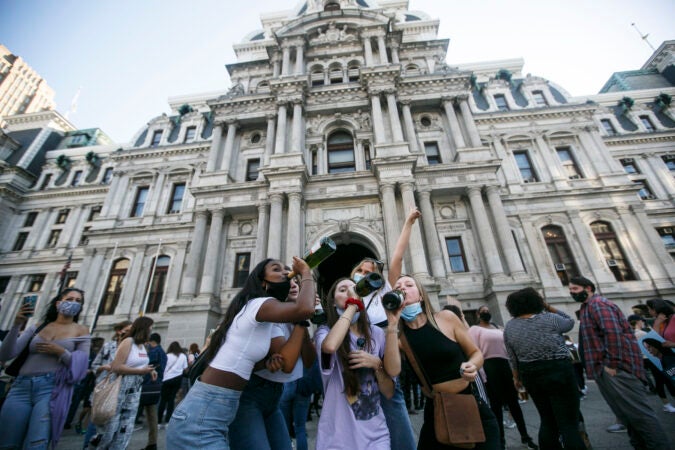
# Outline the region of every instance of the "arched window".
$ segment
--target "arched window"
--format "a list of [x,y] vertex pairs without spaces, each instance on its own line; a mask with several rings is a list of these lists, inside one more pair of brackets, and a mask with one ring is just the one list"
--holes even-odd
[[627,262],[626,257],[618,241],[615,233],[610,223],[602,221],[597,221],[590,224],[591,229],[600,248],[611,272],[613,273],[617,281],[623,281],[634,280],[635,277]]
[[311,82],[311,86],[323,86],[325,83],[325,77],[324,72],[322,67],[318,66],[311,69],[311,73],[310,78]]
[[554,268],[563,285],[568,285],[570,277],[579,276],[579,272],[567,242],[563,229],[558,226],[550,225],[542,228],[542,232],[546,243],[549,254],[554,264]]
[[405,71],[406,75],[418,75],[421,73],[419,67],[415,64],[410,64],[405,67]]
[[116,308],[120,297],[124,282],[125,277],[130,264],[129,259],[123,258],[118,260],[113,264],[105,292],[99,308],[99,314],[104,315],[114,314]]
[[170,257],[165,255],[160,255],[157,259],[155,266],[154,273],[149,280],[148,285],[149,292],[146,306],[145,313],[154,313],[158,311],[163,297],[169,265],[170,265]]
[[351,82],[357,82],[359,79],[359,63],[357,62],[350,62],[348,66],[348,81]]
[[261,81],[256,87],[256,92],[260,92],[258,93],[264,92],[268,92],[270,91],[269,82],[265,81]]
[[354,143],[351,134],[345,131],[337,131],[330,135],[327,142],[328,168],[328,173],[334,173],[351,172],[355,171]]
[[342,83],[344,80],[342,67],[338,66],[331,66],[329,72],[329,73],[330,84],[335,84]]
[[341,9],[340,6],[341,5],[337,2],[329,2],[325,4],[324,11],[337,11]]

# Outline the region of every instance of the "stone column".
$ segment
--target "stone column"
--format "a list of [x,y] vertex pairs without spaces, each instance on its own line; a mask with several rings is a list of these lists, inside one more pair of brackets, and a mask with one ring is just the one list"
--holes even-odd
[[281,75],[284,76],[289,75],[290,69],[290,47],[286,46],[284,46],[282,50],[282,60]]
[[223,131],[223,124],[219,122],[215,124],[212,133],[212,138],[206,170],[207,172],[211,172],[215,170],[217,163],[219,154]]
[[301,206],[302,196],[300,192],[292,192],[287,194],[288,196],[288,208],[287,233],[285,255],[285,261],[290,261],[293,256],[302,256],[303,243],[301,241]]
[[296,50],[296,57],[295,70],[295,74],[303,74],[304,72],[304,46],[302,44],[295,46]]
[[204,267],[201,280],[200,295],[207,296],[212,296],[217,293],[217,287],[219,262],[221,258],[221,243],[223,232],[223,221],[225,209],[218,209],[211,212],[211,223],[203,266]]
[[380,144],[385,143],[385,134],[382,111],[380,101],[379,93],[371,93],[371,99],[373,122],[373,126],[375,142],[376,144]]
[[389,117],[392,131],[393,142],[399,142],[403,141],[403,137],[400,120],[399,118],[397,105],[394,91],[388,91],[386,94]]
[[164,185],[166,174],[161,171],[155,174],[151,189],[149,193],[149,197],[146,202],[146,206],[143,213],[144,216],[156,216],[158,212],[159,204],[162,194],[165,190]]
[[302,100],[296,99],[293,103],[292,131],[291,138],[291,145],[290,152],[295,153],[302,152],[301,144],[302,142]]
[[228,128],[223,155],[223,158],[221,162],[221,170],[229,173],[229,170],[231,166],[231,162],[236,134],[238,126],[237,121],[233,120],[227,120]]
[[274,193],[269,196],[270,202],[270,223],[268,237],[267,254],[266,256],[270,258],[281,258],[281,233],[283,221],[282,215],[283,201],[283,195],[278,193]]
[[465,126],[468,131],[469,135],[469,139],[471,143],[472,147],[482,147],[482,142],[477,128],[466,96],[458,97],[459,101],[459,104],[463,120],[464,120]]
[[380,57],[380,61],[382,65],[386,65],[389,63],[388,60],[384,36],[380,35],[381,36],[377,36],[378,50]]
[[393,183],[385,183],[380,186],[381,196],[381,202],[385,232],[385,241],[388,254],[387,259],[391,258],[399,235],[398,222],[398,216],[396,206],[396,202]]
[[268,229],[269,228],[268,203],[262,201],[258,206],[258,217],[256,241],[256,246],[255,263],[259,262],[266,258],[267,247]]
[[617,208],[620,216],[629,231],[631,237],[635,243],[635,248],[642,248],[644,243],[640,236],[645,238],[651,248],[645,248],[638,253],[642,257],[649,275],[653,279],[667,279],[669,276],[672,281],[675,274],[671,269],[669,274],[668,268],[672,266],[672,259],[669,253],[665,249],[662,241],[658,235],[650,221],[643,204],[630,205],[630,211],[622,207]]
[[486,212],[481,193],[481,188],[477,186],[472,186],[467,188],[467,192],[475,220],[475,224],[485,260],[487,265],[488,272],[490,276],[503,273],[498,251],[489,220]]
[[277,128],[275,144],[274,150],[274,154],[281,154],[285,153],[286,136],[287,120],[287,107],[285,102],[281,102],[278,104],[279,108],[278,111]]
[[562,180],[567,179],[567,175],[562,173],[561,163],[555,154],[555,160],[552,154],[552,150],[547,143],[543,138],[541,134],[537,134],[535,139],[539,152],[544,163],[548,168],[549,172],[554,180]]
[[399,44],[397,43],[392,42],[390,45],[391,50],[392,62],[392,63],[397,64],[399,64],[399,55],[398,51],[399,47]]
[[[275,142],[275,128],[276,114],[266,114],[267,122],[267,128],[264,159],[263,166],[268,166],[270,161],[270,157],[274,150]],[[262,176],[262,172],[260,172],[260,176]]]
[[280,64],[280,60],[278,54],[279,53],[275,53],[272,59],[273,65],[273,76],[274,78],[279,77],[281,71]]
[[436,227],[435,224],[435,216],[430,198],[431,194],[429,191],[422,191],[418,190],[420,209],[422,216],[421,218],[425,236],[433,276],[437,278],[446,278],[446,273]]
[[202,262],[202,251],[206,228],[207,216],[207,211],[195,211],[196,221],[186,268],[184,273],[181,294],[184,297],[194,297],[196,293],[197,279],[197,275]]
[[101,217],[106,217],[110,212],[111,206],[117,194],[118,189],[120,184],[121,178],[122,173],[118,171],[113,171],[113,177],[101,210]]
[[524,272],[524,268],[509,224],[506,215],[501,199],[498,186],[487,186],[487,197],[489,202],[489,206],[493,217],[508,269],[510,274],[519,273]]
[[668,196],[672,199],[675,197],[675,179],[668,169],[664,161],[657,155],[651,153],[644,155],[644,157],[662,188]]
[[366,66],[372,66],[373,64],[373,59],[372,48],[370,38],[371,37],[367,36],[363,38],[365,61]]
[[419,152],[418,143],[413,120],[411,113],[410,104],[409,100],[401,100],[404,123],[406,134],[407,141],[409,146],[410,152],[414,154]]
[[466,147],[466,146],[456,114],[454,108],[453,99],[449,98],[443,98],[442,103],[449,123],[451,134],[451,139],[454,143],[457,150],[461,149]]
[[[428,270],[426,262],[425,248],[421,236],[419,224],[415,224],[412,228],[410,236],[410,242],[409,246],[412,259],[412,269],[414,275],[428,275]],[[414,194],[414,187],[412,182],[402,182],[400,186],[404,209],[406,216],[410,210],[416,206]]]

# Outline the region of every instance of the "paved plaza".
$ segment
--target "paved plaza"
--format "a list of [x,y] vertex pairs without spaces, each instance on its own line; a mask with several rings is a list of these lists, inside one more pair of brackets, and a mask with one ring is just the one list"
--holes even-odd
[[[594,383],[588,382],[588,394],[581,405],[587,428],[594,450],[632,450],[626,433],[609,433],[604,430],[614,422],[614,418]],[[653,394],[649,396],[650,402],[656,410],[664,428],[669,435],[671,441],[675,446],[675,414],[669,414],[662,411],[661,403],[657,396]],[[538,415],[531,400],[521,405],[523,410],[530,435],[536,440],[539,423]],[[64,450],[76,450],[82,448],[83,438],[72,430],[65,430],[58,448]],[[134,432],[129,448],[131,450],[141,450],[147,443],[147,429],[143,427]],[[526,448],[521,445],[519,434],[515,428],[507,430],[507,448],[512,449]],[[318,419],[313,415],[313,420],[307,423],[310,449],[314,448]],[[421,429],[423,417],[421,410],[416,414],[410,415],[416,436]],[[165,430],[160,430],[158,448],[165,449]]]

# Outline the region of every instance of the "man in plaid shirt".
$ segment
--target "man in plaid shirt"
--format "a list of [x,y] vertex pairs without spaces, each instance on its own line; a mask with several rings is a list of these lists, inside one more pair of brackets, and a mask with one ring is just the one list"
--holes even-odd
[[572,277],[568,286],[570,294],[575,301],[582,303],[580,313],[580,353],[585,365],[588,377],[594,379],[602,395],[614,413],[627,428],[631,443],[636,449],[671,449],[668,438],[660,423],[658,418],[647,401],[647,391],[642,381],[646,379],[640,351],[630,325],[618,307],[613,303],[596,293],[594,283],[584,277]]

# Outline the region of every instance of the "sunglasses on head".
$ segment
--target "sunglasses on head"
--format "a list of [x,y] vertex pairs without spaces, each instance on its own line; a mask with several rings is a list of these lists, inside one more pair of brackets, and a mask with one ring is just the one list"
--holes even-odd
[[382,272],[383,271],[384,263],[383,261],[372,258],[366,258],[365,257],[364,262],[370,262],[374,264],[378,268],[379,272]]

